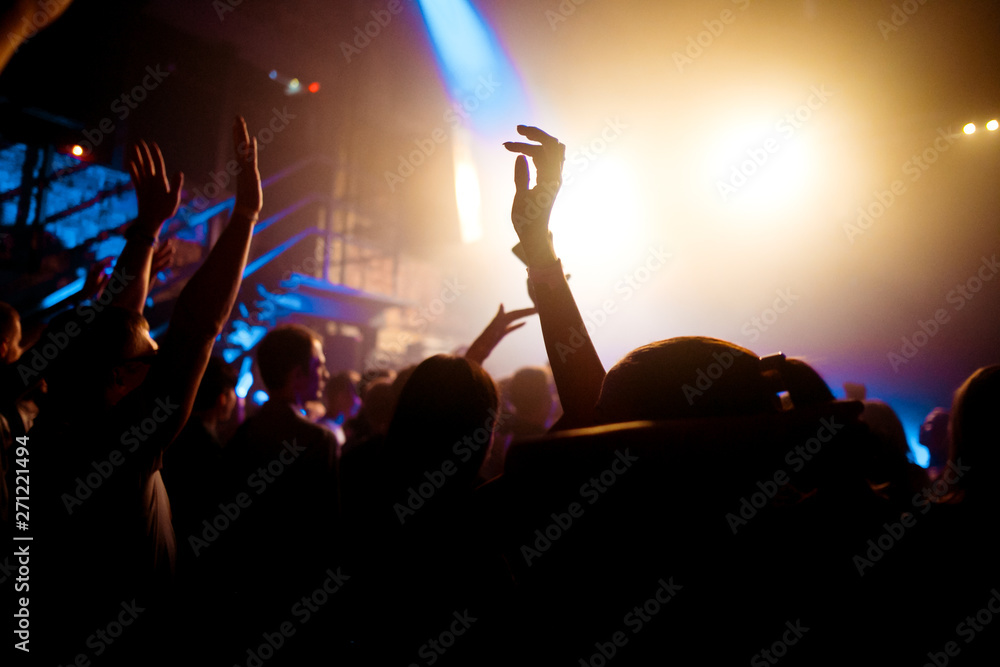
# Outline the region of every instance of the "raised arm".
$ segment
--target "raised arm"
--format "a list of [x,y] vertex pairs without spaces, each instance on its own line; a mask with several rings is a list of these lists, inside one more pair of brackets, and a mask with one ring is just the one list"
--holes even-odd
[[244,120],[238,117],[234,123],[233,134],[236,156],[240,169],[237,179],[236,203],[228,225],[202,265],[189,281],[179,296],[158,358],[143,388],[147,402],[168,394],[178,407],[179,422],[166,429],[167,437],[158,439],[161,446],[166,446],[182,426],[188,415],[214,343],[228,319],[240,287],[255,223],[262,205],[262,195],[258,170],[256,140],[249,137]]
[[151,264],[162,224],[175,214],[179,205],[184,174],[177,172],[171,182],[167,180],[163,156],[157,144],[153,143],[151,148],[143,141],[133,147],[129,167],[138,202],[138,216],[125,233],[127,242],[115,266],[111,281],[116,281],[121,286],[112,299],[112,305],[141,314],[145,303],[150,277]]
[[512,324],[516,321],[537,313],[537,308],[530,308],[517,310],[506,313],[501,303],[497,313],[484,330],[470,346],[464,357],[481,365],[492,351],[506,335],[523,326],[524,322]]
[[[587,331],[554,248],[548,226],[553,204],[562,182],[561,173],[565,155],[565,145],[538,128],[518,125],[517,132],[534,143],[510,142],[503,144],[507,150],[521,154],[516,158],[514,171],[515,193],[511,214],[511,219],[522,246],[549,361],[564,413],[554,430],[590,425],[594,422],[594,407],[600,394],[605,372]],[[526,155],[531,157],[537,173],[537,184],[531,188]]]

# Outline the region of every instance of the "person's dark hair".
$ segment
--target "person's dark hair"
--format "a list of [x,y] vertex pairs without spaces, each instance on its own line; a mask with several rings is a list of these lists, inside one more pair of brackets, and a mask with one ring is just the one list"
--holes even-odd
[[524,367],[517,370],[510,380],[508,392],[508,398],[512,406],[520,413],[526,413],[537,411],[537,406],[543,405],[547,411],[551,406],[552,401],[548,375],[544,368],[537,367]]
[[779,370],[783,384],[790,396],[794,407],[800,408],[824,404],[835,400],[835,396],[821,375],[807,363],[803,359],[789,358],[779,365]]
[[261,377],[267,389],[272,392],[283,388],[287,382],[290,374],[297,368],[308,367],[312,357],[313,341],[321,341],[320,337],[310,329],[302,325],[289,324],[278,326],[266,334],[257,347],[256,358]]
[[[472,484],[487,452],[489,436],[496,424],[499,406],[497,387],[489,374],[477,364],[462,357],[437,355],[427,359],[417,366],[402,389],[387,435],[387,452],[391,453],[393,464],[404,475],[419,474],[428,469],[440,469],[445,460],[452,460],[459,470],[452,478],[457,488]],[[465,443],[467,437],[472,444],[466,444],[460,454],[456,454],[457,443]]]
[[221,395],[236,387],[238,376],[238,372],[221,358],[214,356],[210,358],[204,374],[201,380],[193,406],[193,412],[202,412],[213,408]]
[[602,424],[638,420],[657,420],[747,415],[777,411],[779,405],[772,385],[764,378],[760,360],[753,352],[732,343],[708,337],[678,337],[649,344],[631,351],[606,374],[597,406],[598,417]]
[[974,495],[979,499],[996,496],[995,482],[1000,470],[1000,364],[977,369],[955,393],[951,409],[949,461],[969,468],[954,486],[968,495]]
[[[102,391],[114,381],[113,369],[144,349],[150,325],[140,313],[115,307],[107,307],[89,322],[75,311],[67,311],[57,316],[49,324],[47,330],[65,339],[67,345],[58,352],[43,373],[48,385],[49,399],[54,404],[90,405],[102,401]],[[79,333],[70,335],[71,330]]]
[[379,368],[366,370],[362,375],[358,383],[358,392],[363,402],[365,400],[369,387],[374,383],[384,380],[391,383],[396,379],[396,373],[390,369]]

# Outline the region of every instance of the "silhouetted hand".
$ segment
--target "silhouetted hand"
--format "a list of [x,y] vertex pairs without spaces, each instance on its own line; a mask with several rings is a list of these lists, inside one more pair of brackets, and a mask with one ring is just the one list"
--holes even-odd
[[257,145],[256,138],[249,136],[245,120],[239,115],[234,121],[233,130],[233,138],[236,157],[240,167],[237,178],[237,191],[233,215],[242,215],[252,218],[256,218],[262,207],[262,193],[259,173],[257,163]]
[[147,293],[152,290],[158,278],[158,274],[172,266],[176,250],[176,239],[171,239],[157,247],[154,253],[151,264],[150,277],[147,289]]
[[[507,142],[503,145],[509,151],[522,154],[515,161],[514,178],[516,190],[511,211],[511,219],[522,245],[528,265],[534,267],[550,265],[556,261],[548,226],[553,204],[562,182],[561,174],[565,156],[565,146],[556,139],[538,128],[518,124],[517,132],[530,140],[539,143]],[[526,156],[530,156],[536,169],[537,184],[529,189],[530,179]]]
[[157,240],[162,223],[173,216],[178,209],[183,181],[183,173],[177,171],[171,181],[167,180],[163,157],[158,145],[154,142],[151,149],[143,140],[137,145],[133,145],[129,169],[136,193],[138,204],[138,216],[133,225],[136,232]]
[[95,262],[89,267],[83,287],[79,294],[81,298],[95,300],[99,299],[110,278],[107,271],[112,265],[114,258],[110,256]]
[[520,309],[506,313],[502,304],[501,304],[496,315],[483,331],[471,345],[464,357],[481,364],[505,336],[524,325],[524,321],[513,325],[515,321],[538,313],[536,308]]

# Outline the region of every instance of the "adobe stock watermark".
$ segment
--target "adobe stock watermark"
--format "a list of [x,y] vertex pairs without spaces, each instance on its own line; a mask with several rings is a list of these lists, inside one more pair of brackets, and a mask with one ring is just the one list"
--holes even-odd
[[749,338],[751,342],[757,341],[761,333],[767,331],[769,327],[776,323],[780,314],[786,313],[793,304],[800,299],[800,296],[793,293],[790,287],[783,289],[778,289],[771,307],[765,309],[757,316],[751,318],[741,327],[741,333]]
[[[679,72],[683,73],[684,67],[693,64],[694,60],[700,58],[704,53],[724,32],[726,26],[734,23],[738,15],[733,10],[725,9],[719,14],[719,19],[707,19],[702,22],[705,29],[687,38],[687,45],[683,53],[676,51],[671,54]],[[745,11],[751,4],[750,0],[731,0],[741,11]]]
[[629,126],[617,117],[606,119],[605,125],[595,138],[583,145],[575,147],[566,160],[571,169],[565,169],[560,182],[538,182],[534,189],[538,190],[537,203],[533,199],[529,200],[524,210],[513,214],[512,223],[518,232],[538,220],[549,211],[560,189],[565,190],[572,186],[577,175],[586,171],[592,163],[598,160],[624,132]]
[[446,458],[438,468],[424,471],[424,481],[408,488],[405,503],[397,502],[392,506],[401,524],[405,524],[406,520],[417,513],[447,482],[459,469],[455,459],[462,463],[468,463],[475,453],[488,446],[495,430],[505,419],[491,407],[488,411],[489,416],[483,426],[453,444],[452,453],[455,458]]
[[[411,313],[409,325],[418,331],[423,331],[428,325],[439,317],[447,310],[448,306],[456,301],[468,288],[457,276],[452,279],[446,279],[439,295],[423,306],[417,308],[415,313]],[[392,341],[380,346],[380,349],[374,352],[368,370],[381,370],[390,368],[393,364],[394,356],[404,355],[410,344],[419,341],[416,336],[407,331],[401,331]]]
[[[542,529],[535,529],[535,539],[532,544],[522,544],[519,551],[527,566],[531,566],[533,561],[543,554],[571,528],[575,521],[583,516],[585,508],[581,503],[575,501],[568,504],[565,512],[551,513],[552,522]],[[579,492],[580,497],[586,500],[588,505],[593,505],[619,481],[620,477],[626,473],[639,458],[630,454],[628,447],[624,450],[615,450],[615,457],[610,466],[597,475],[581,485]]]
[[[630,631],[633,637],[643,630],[664,607],[673,600],[679,590],[683,589],[682,585],[674,583],[673,576],[666,580],[661,578],[656,582],[659,586],[651,597],[625,614],[621,623]],[[612,634],[607,642],[595,642],[594,646],[597,651],[585,659],[579,658],[579,667],[603,667],[616,656],[619,650],[627,646],[630,636],[623,630],[618,630]]]
[[[329,603],[330,599],[340,591],[351,577],[343,572],[339,565],[336,569],[330,568],[326,569],[324,581],[313,590],[292,605],[290,615],[298,621],[300,627],[309,622],[313,616]],[[275,656],[296,633],[298,629],[292,621],[287,620],[280,623],[273,632],[264,631],[261,635],[261,643],[246,649],[245,667],[261,667],[269,660]]]
[[646,259],[630,273],[623,274],[622,278],[614,284],[614,292],[622,296],[605,299],[597,309],[584,309],[581,313],[585,331],[580,331],[573,327],[568,330],[570,335],[567,341],[556,342],[556,349],[561,361],[565,361],[567,356],[571,355],[583,347],[587,339],[586,334],[604,326],[609,320],[610,316],[618,312],[619,302],[623,303],[629,300],[647,283],[652,279],[653,274],[665,266],[674,254],[664,252],[662,246],[657,247],[649,246]]
[[[407,179],[435,153],[440,145],[448,142],[452,134],[442,127],[437,127],[426,137],[414,140],[415,148],[405,155],[398,155],[399,161],[395,171],[384,171],[384,177],[391,192],[395,192],[396,187]],[[501,82],[495,79],[492,73],[478,77],[478,83],[470,95],[453,103],[443,114],[443,120],[453,129],[457,128],[501,87]]]
[[[110,103],[110,111],[114,114],[118,122],[124,121],[171,72],[162,70],[158,63],[155,68],[147,66],[145,70],[146,74],[138,85],[123,93]],[[105,117],[100,120],[95,128],[82,130],[84,140],[79,143],[84,155],[90,156],[94,149],[101,145],[106,137],[114,132],[116,128],[116,121],[109,117]]]
[[737,356],[744,356],[739,350],[727,350],[721,353],[714,352],[712,356],[715,360],[706,367],[697,369],[693,385],[689,383],[684,384],[681,389],[689,406],[694,404],[695,400],[701,397],[713,387],[715,381],[722,377],[725,372],[734,364]]
[[910,20],[928,0],[906,0],[900,4],[893,4],[891,12],[887,19],[878,19],[876,25],[885,40],[888,40],[891,33],[896,32]]
[[244,0],[213,0],[212,7],[215,11],[218,17],[220,22],[224,21],[227,13],[234,12],[236,7],[242,4]]
[[9,43],[15,53],[19,47],[37,35],[39,31],[47,26],[56,18],[62,14],[70,0],[57,1],[53,0],[37,0],[36,5],[39,9],[28,16],[23,16],[21,23],[16,32],[8,32],[7,37]]
[[[109,622],[105,626],[98,628],[86,639],[85,644],[87,648],[93,650],[93,657],[100,657],[123,635],[145,609],[137,604],[137,600],[133,598],[130,602],[123,601],[120,603],[121,611]],[[91,660],[90,653],[82,652],[77,654],[70,664],[79,667],[89,667]]]
[[727,202],[730,196],[735,194],[750,181],[752,177],[761,171],[782,148],[783,143],[789,140],[812,118],[814,113],[823,107],[833,94],[823,83],[818,86],[811,86],[806,101],[784,116],[775,123],[774,130],[780,134],[780,138],[769,137],[761,142],[759,146],[747,148],[745,158],[731,169],[728,180],[717,179],[716,186],[723,202]]
[[[937,308],[928,320],[917,320],[917,328],[911,336],[904,336],[900,347],[887,353],[887,359],[893,371],[898,373],[901,366],[909,363],[950,320],[951,315],[946,308]],[[952,306],[955,312],[962,310],[1000,270],[1000,263],[995,253],[990,257],[982,256],[978,269],[963,283],[958,284],[945,295],[946,302]]]
[[[855,238],[867,232],[907,190],[906,184],[903,179],[894,179],[888,189],[873,192],[873,200],[866,205],[858,207],[855,224],[845,223],[843,227],[848,240],[853,244]],[[912,155],[901,167],[903,174],[910,177],[910,182],[916,182],[937,161],[941,154],[949,150],[957,139],[957,135],[938,127],[938,136],[925,148],[920,153]]]
[[[77,320],[68,320],[60,331],[47,330],[45,336],[17,361],[18,374],[24,386],[39,379],[41,375],[56,358],[69,347],[71,341],[82,333],[84,329]],[[84,302],[77,305],[75,309],[76,315],[83,320],[83,324],[88,325],[111,304],[115,296],[121,293],[135,277],[116,268],[100,296],[92,302]]]
[[[209,519],[203,519],[201,536],[193,534],[188,536],[188,543],[196,557],[213,543],[252,505],[253,499],[247,492],[240,491],[231,502],[218,503],[219,512]],[[246,484],[259,496],[284,473],[287,467],[295,463],[306,448],[297,445],[297,441],[294,437],[291,442],[283,441],[283,449],[265,466],[259,467],[247,477]]]
[[[209,174],[211,182],[205,185],[203,189],[194,189],[192,198],[189,203],[196,211],[201,211],[208,207],[212,200],[219,196],[232,180],[241,173],[242,167],[236,159],[230,159],[226,164],[224,169]],[[289,113],[286,106],[279,110],[273,106],[272,116],[268,123],[256,133],[258,159],[264,150],[298,115]]]
[[801,619],[797,619],[793,624],[790,620],[785,622],[786,629],[782,634],[781,638],[772,643],[768,649],[764,649],[752,656],[750,661],[751,667],[765,667],[775,664],[788,653],[790,647],[796,645],[810,629],[803,625]]
[[[1000,614],[1000,591],[993,587],[989,592],[990,596],[984,605],[973,615],[969,615],[956,625],[955,634],[964,639],[966,646],[970,643],[991,624],[995,616]],[[951,662],[951,658],[957,657],[961,652],[962,647],[955,641],[947,641],[941,652],[927,652],[929,662],[924,663],[924,667],[945,667]]]
[[[865,576],[865,570],[879,561],[916,525],[918,516],[908,511],[902,513],[898,522],[883,523],[884,532],[876,538],[867,540],[867,550],[862,554],[853,555],[852,561],[861,577]],[[914,508],[919,510],[921,515],[928,514],[932,505],[947,495],[960,478],[972,468],[964,466],[959,458],[954,462],[949,461],[946,468],[937,480],[912,497],[911,503]]]
[[347,63],[351,63],[352,57],[360,55],[362,50],[371,44],[372,40],[378,37],[390,23],[393,17],[402,12],[403,8],[401,0],[389,0],[384,9],[372,9],[370,13],[372,20],[367,22],[363,26],[354,26],[354,36],[352,42],[341,41],[339,45]]
[[[790,474],[783,468],[775,471],[771,479],[756,482],[757,491],[751,494],[740,498],[738,511],[727,513],[725,518],[734,535],[751,520],[775,497],[780,489],[790,482]],[[792,468],[792,472],[800,472],[806,464],[815,458],[827,443],[831,442],[839,431],[844,428],[844,424],[840,424],[832,417],[820,419],[820,426],[814,437],[807,439],[802,445],[797,445],[786,453],[784,461]]]
[[557,10],[547,9],[544,13],[545,17],[550,27],[553,32],[557,30],[560,23],[564,22],[576,11],[578,6],[584,4],[587,0],[561,0],[556,9]]
[[[435,637],[430,639],[418,649],[418,656],[424,659],[427,666],[434,665],[468,630],[478,619],[470,614],[466,608],[463,612],[454,611],[452,614],[453,618],[448,627]],[[419,663],[410,663],[409,667],[420,667]]]
[[68,515],[72,515],[74,510],[93,495],[125,462],[127,453],[133,453],[180,407],[168,397],[164,399],[157,398],[153,409],[149,416],[135,423],[120,435],[120,443],[129,448],[124,452],[113,448],[105,459],[91,462],[92,471],[84,477],[75,477],[76,485],[72,493],[65,492],[60,496]]
[[572,152],[567,156],[565,163],[568,168],[564,170],[562,181],[563,189],[572,185],[576,176],[583,173],[597,160],[611,148],[630,126],[617,116],[613,118],[606,118],[604,126],[594,138],[584,144],[574,147]]

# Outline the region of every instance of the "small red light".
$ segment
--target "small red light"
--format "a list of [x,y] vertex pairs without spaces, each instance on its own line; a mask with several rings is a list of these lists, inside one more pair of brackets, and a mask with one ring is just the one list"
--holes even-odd
[[312,82],[308,87],[309,92],[311,93],[315,93],[319,91],[320,89],[320,84],[317,82]]
[[74,145],[71,149],[71,154],[77,157],[81,157],[84,152],[82,146],[78,145]]

